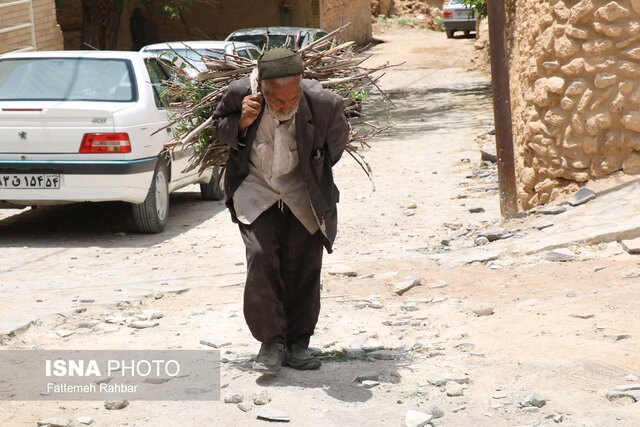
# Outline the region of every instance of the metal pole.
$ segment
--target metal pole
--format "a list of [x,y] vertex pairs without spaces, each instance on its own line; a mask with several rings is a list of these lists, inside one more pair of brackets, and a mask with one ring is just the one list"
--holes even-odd
[[497,159],[501,210],[502,216],[508,219],[516,217],[518,213],[517,194],[515,175],[513,140],[509,80],[509,72],[506,55],[505,42],[505,0],[487,0],[489,27],[490,49],[493,95],[494,115],[496,139]]

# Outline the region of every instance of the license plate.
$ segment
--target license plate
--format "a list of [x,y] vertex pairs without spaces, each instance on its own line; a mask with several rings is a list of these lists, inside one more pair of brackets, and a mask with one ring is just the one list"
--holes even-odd
[[456,17],[459,18],[466,18],[464,19],[468,18],[468,12],[456,12]]
[[0,189],[60,189],[60,174],[4,174],[0,173]]

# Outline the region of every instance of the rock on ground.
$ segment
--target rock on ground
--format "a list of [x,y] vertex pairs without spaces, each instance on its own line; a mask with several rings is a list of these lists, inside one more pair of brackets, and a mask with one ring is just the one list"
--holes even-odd
[[556,249],[549,252],[544,256],[547,261],[558,262],[567,262],[574,261],[576,258],[573,252],[568,249],[564,248]]
[[349,277],[354,277],[358,276],[358,274],[356,270],[346,265],[340,264],[339,264],[332,266],[329,270],[329,274],[332,275],[344,276]]
[[231,345],[231,342],[223,339],[213,338],[205,338],[201,340],[200,339],[200,344],[208,346],[215,348],[220,348],[226,346]]
[[290,422],[290,417],[288,413],[270,408],[262,408],[257,411],[256,415],[258,419],[262,419],[270,421]]
[[269,394],[266,390],[264,390],[259,393],[255,393],[252,397],[253,403],[256,405],[265,405],[271,402],[271,398]]
[[431,384],[437,386],[445,385],[448,382],[455,382],[459,384],[467,384],[470,382],[468,376],[455,373],[447,371],[443,371],[431,374],[425,379]]
[[403,294],[412,288],[421,284],[421,279],[409,276],[404,280],[393,285],[393,290],[396,295],[401,295]]
[[447,396],[462,396],[464,391],[464,387],[460,384],[456,382],[452,381],[448,381],[450,382],[447,382],[445,388]]
[[404,425],[407,427],[423,427],[430,423],[433,418],[433,415],[425,413],[412,410],[408,410],[406,416]]
[[124,408],[128,406],[129,402],[127,400],[124,400],[120,401],[105,401],[104,404],[105,408],[109,410],[119,410]]
[[37,424],[39,426],[62,427],[69,427],[71,424],[69,420],[61,417],[53,417],[47,419],[39,420]]
[[242,392],[229,392],[224,395],[223,399],[225,403],[240,403],[244,400],[244,396]]
[[433,403],[428,403],[423,409],[428,413],[432,415],[434,419],[442,418],[444,415],[444,411],[436,405]]
[[635,238],[637,239],[627,240],[623,240],[622,239],[621,244],[624,250],[630,254],[640,254],[640,238]]
[[570,198],[567,202],[572,206],[577,206],[588,202],[596,198],[596,193],[592,190],[583,187]]

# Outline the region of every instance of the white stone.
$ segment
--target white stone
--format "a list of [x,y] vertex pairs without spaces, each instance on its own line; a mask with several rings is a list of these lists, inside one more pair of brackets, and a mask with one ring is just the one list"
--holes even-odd
[[589,319],[594,317],[594,314],[582,313],[575,313],[570,315],[571,317],[583,319]]
[[237,406],[241,411],[245,412],[249,412],[252,408],[253,406],[249,403],[238,403]]
[[225,403],[240,403],[244,400],[244,396],[242,392],[229,392],[224,395],[223,399]]
[[554,225],[552,221],[548,219],[543,219],[545,220],[540,221],[533,226],[535,228],[539,230],[542,230],[553,226]]
[[205,338],[200,340],[200,344],[208,346],[215,348],[220,348],[222,347],[231,345],[231,342],[227,340],[216,338]]
[[470,380],[468,376],[448,371],[443,371],[431,374],[426,378],[427,382],[433,385],[439,386],[444,385],[449,382],[455,382],[459,384],[468,384]]
[[160,322],[154,321],[148,321],[139,320],[135,321],[132,321],[129,325],[130,327],[138,329],[152,328],[158,326]]
[[403,294],[412,288],[421,284],[422,280],[419,278],[412,277],[408,277],[401,282],[394,284],[393,289],[395,294],[399,295]]
[[252,399],[254,404],[257,405],[265,405],[271,402],[271,398],[269,394],[266,390],[264,390],[259,393],[257,393],[253,394]]
[[56,334],[61,337],[65,338],[75,333],[75,331],[71,330],[62,329],[58,329],[57,331],[56,329]]
[[257,411],[256,415],[258,419],[263,419],[271,421],[289,422],[290,418],[289,414],[283,411],[277,410],[270,408],[262,408]]
[[447,396],[462,396],[464,391],[464,387],[460,384],[456,382],[450,381],[451,382],[447,382],[445,388]]
[[636,383],[640,381],[636,375],[630,374],[626,376],[623,378],[627,381],[632,382],[636,382]]
[[81,424],[88,425],[92,424],[94,421],[92,417],[88,416],[80,416],[76,418],[76,421]]
[[558,248],[560,249],[555,249],[549,252],[545,256],[546,261],[558,262],[567,262],[575,260],[575,256],[573,252],[568,249],[564,248]]
[[473,312],[477,317],[481,317],[493,315],[494,313],[494,309],[493,307],[489,307],[487,308],[483,308],[475,310]]
[[346,265],[342,264],[336,264],[331,267],[329,271],[329,275],[334,275],[350,277],[354,277],[358,276],[358,274],[356,270]]
[[403,302],[400,307],[402,311],[415,311],[419,310],[419,308],[416,302]]
[[40,420],[37,422],[38,426],[62,427],[69,427],[71,424],[69,420],[65,418],[59,417],[53,417],[46,419]]
[[624,250],[630,254],[640,254],[640,238],[635,238],[637,239],[627,240],[623,240],[622,239],[621,244]]
[[434,418],[433,415],[425,413],[412,410],[408,410],[405,417],[405,421],[404,425],[407,427],[423,427],[427,425]]
[[603,337],[610,339],[615,342],[625,339],[629,339],[632,337],[628,334],[607,334]]

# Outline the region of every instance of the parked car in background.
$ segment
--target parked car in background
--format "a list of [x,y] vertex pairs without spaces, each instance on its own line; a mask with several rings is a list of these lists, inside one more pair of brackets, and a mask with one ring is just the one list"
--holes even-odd
[[256,46],[250,43],[242,42],[216,41],[184,41],[182,42],[174,42],[160,43],[144,46],[140,51],[154,54],[167,59],[180,67],[184,66],[185,71],[190,74],[195,74],[207,70],[206,66],[202,60],[202,56],[217,57],[221,57],[225,54],[235,55],[250,59],[257,60],[261,52]]
[[293,46],[299,36],[298,48],[303,47],[326,35],[326,31],[314,28],[288,27],[260,27],[256,28],[241,29],[233,32],[224,40],[231,41],[252,43],[262,51],[269,40],[269,48],[279,47],[284,45],[289,37],[291,41],[291,46]]
[[447,38],[452,38],[455,31],[463,31],[467,37],[472,31],[476,31],[476,20],[473,16],[473,12],[471,8],[463,4],[461,0],[450,0],[448,4],[443,11],[443,22]]
[[218,185],[217,171],[210,170],[201,175],[194,171],[184,172],[191,152],[168,151],[165,146],[172,138],[172,129],[168,127],[170,110],[161,85],[162,81],[171,78],[186,78],[183,71],[175,67],[169,62],[146,53],[106,51],[53,51],[6,54],[0,57],[0,203],[18,207],[84,202],[122,201],[131,203],[135,223],[141,233],[155,233],[164,230],[169,214],[169,193],[190,184],[199,183],[204,199],[221,199],[222,193]]

